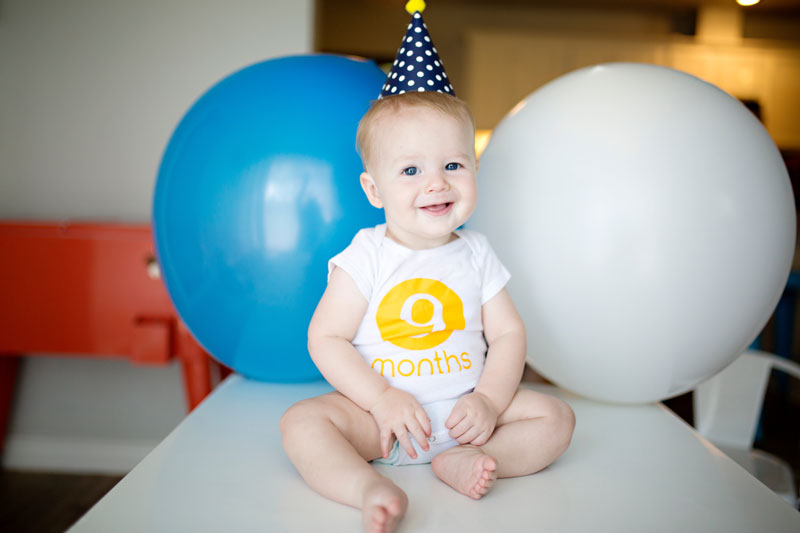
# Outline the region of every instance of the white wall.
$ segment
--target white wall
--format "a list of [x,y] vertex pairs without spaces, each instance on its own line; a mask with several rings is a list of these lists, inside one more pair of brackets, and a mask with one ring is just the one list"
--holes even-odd
[[[279,55],[311,52],[313,36],[313,0],[137,0],[0,0],[0,219],[80,220],[149,222],[155,177],[161,156],[174,127],[193,102],[219,79],[249,64]],[[38,357],[23,361],[3,464],[10,468],[124,471],[173,427],[185,413],[179,367],[137,367],[125,361]]]

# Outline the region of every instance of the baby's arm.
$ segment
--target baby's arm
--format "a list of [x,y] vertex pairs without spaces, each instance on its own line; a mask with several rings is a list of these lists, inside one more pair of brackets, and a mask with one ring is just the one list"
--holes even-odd
[[390,387],[384,378],[371,369],[351,343],[367,308],[367,302],[350,276],[341,268],[334,268],[325,291],[312,317],[308,333],[308,349],[313,361],[331,385],[361,408],[371,413],[380,429],[382,455],[387,459],[393,433],[411,457],[417,457],[409,437],[409,432],[424,449],[428,450],[427,437],[431,432],[429,420],[423,409],[413,396],[406,392]]
[[508,407],[517,391],[524,368],[526,348],[526,339],[524,325],[507,291],[503,290],[482,306],[482,314],[484,333],[488,347],[484,369],[475,390],[461,398],[454,408],[446,422],[446,426],[451,430],[450,435],[462,444],[469,443],[477,445],[483,445],[492,434],[499,415]]

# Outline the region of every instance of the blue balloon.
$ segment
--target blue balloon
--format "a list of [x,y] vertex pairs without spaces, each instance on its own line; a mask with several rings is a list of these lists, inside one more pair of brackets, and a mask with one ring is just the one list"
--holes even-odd
[[218,360],[242,374],[255,379],[278,382],[308,381],[321,378],[306,349],[308,324],[326,284],[327,260],[347,246],[358,229],[381,223],[381,212],[370,206],[358,183],[362,166],[354,147],[358,120],[379,94],[386,75],[372,62],[330,55],[301,55],[264,61],[237,72],[217,83],[192,106],[174,132],[161,162],[154,195],[153,226],[157,253],[166,285],[177,311],[199,343]]

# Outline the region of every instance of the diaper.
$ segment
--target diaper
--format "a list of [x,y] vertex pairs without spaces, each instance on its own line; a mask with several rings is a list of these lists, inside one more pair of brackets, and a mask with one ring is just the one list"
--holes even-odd
[[425,452],[410,434],[412,445],[417,454],[417,459],[412,459],[396,439],[387,459],[380,458],[373,461],[373,463],[399,466],[430,463],[435,456],[444,451],[457,445],[457,441],[449,436],[449,430],[444,426],[446,421],[459,398],[455,398],[428,403],[422,405],[430,421],[432,433],[428,438],[429,450]]

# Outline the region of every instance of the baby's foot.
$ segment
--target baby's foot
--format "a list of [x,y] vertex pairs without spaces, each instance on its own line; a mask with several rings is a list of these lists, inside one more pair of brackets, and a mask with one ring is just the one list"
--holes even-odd
[[407,496],[403,491],[388,479],[382,478],[369,486],[365,492],[362,508],[362,516],[364,531],[372,533],[394,532],[406,511],[408,504]]
[[432,468],[437,477],[459,492],[474,499],[479,499],[488,492],[496,479],[496,461],[490,456],[484,453],[480,448],[470,445],[460,445],[452,448],[436,456],[432,462]]

